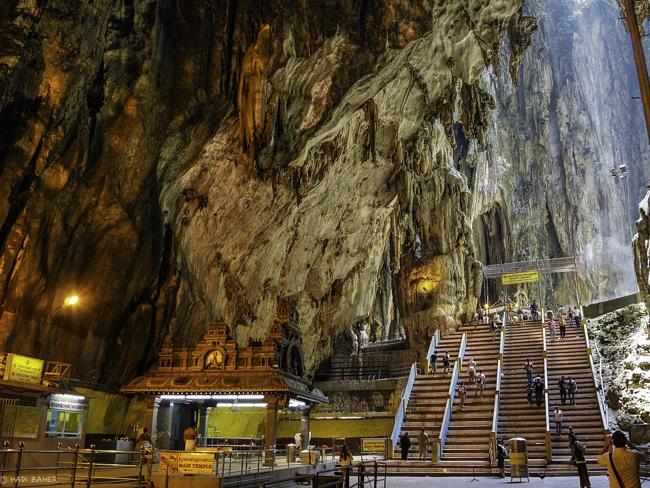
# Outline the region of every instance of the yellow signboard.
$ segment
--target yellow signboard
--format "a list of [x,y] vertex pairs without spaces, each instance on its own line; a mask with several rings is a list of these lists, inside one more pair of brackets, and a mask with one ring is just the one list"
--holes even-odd
[[362,438],[362,452],[384,452],[386,448],[386,438]]
[[517,284],[538,282],[540,278],[539,271],[526,271],[528,272],[511,273],[502,275],[502,284],[505,285]]
[[213,467],[214,457],[214,453],[208,452],[160,452],[160,471],[179,472],[183,474],[214,474]]
[[178,471],[184,474],[214,474],[213,471],[214,453],[198,452],[181,452],[178,461]]
[[5,380],[37,384],[41,382],[42,373],[44,364],[43,360],[11,353],[7,355],[7,364],[5,370],[3,379]]

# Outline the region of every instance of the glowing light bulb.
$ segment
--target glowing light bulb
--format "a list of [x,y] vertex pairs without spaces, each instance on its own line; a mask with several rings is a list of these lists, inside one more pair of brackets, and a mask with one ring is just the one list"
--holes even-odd
[[79,296],[77,295],[71,295],[64,298],[64,306],[73,306],[78,304],[79,302]]

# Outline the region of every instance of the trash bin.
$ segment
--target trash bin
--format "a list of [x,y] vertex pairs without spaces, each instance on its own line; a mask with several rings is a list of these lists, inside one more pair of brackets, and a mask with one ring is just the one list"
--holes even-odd
[[523,438],[518,437],[509,439],[509,443],[510,451],[509,455],[510,469],[510,478],[528,478],[527,441]]
[[288,444],[287,445],[287,463],[294,463],[296,459],[296,444],[292,443]]

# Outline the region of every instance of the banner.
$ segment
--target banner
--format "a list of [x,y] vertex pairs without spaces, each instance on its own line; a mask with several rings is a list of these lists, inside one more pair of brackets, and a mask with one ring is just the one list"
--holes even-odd
[[28,383],[39,384],[41,380],[44,363],[43,360],[10,353],[7,356],[7,362],[3,379],[5,380]]
[[174,472],[178,471],[178,462],[179,452],[160,452],[160,458],[159,471],[167,471]]
[[386,448],[386,438],[362,438],[362,452],[384,452]]
[[525,272],[504,274],[502,276],[502,284],[505,285],[517,284],[538,282],[540,278],[539,271],[529,271]]

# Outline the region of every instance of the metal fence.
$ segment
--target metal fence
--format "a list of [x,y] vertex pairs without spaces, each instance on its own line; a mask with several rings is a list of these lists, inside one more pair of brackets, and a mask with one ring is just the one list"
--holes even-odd
[[[146,486],[154,476],[153,466],[158,463],[161,454],[181,451],[148,451],[144,449],[134,451],[83,449],[78,445],[73,448],[65,448],[60,443],[58,449],[27,449],[22,442],[17,449],[9,449],[9,443],[5,442],[4,449],[0,450],[0,485],[16,487],[23,486],[37,487],[54,486],[68,486],[72,487],[114,484],[137,487]],[[385,486],[379,480],[378,475],[386,476],[386,465],[375,460],[358,462],[347,471],[338,469],[323,470],[324,461],[336,462],[339,454],[335,448],[315,448],[300,452],[293,448],[277,449],[264,449],[253,446],[243,450],[237,450],[227,446],[221,446],[215,450],[198,450],[193,452],[208,452],[214,456],[212,475],[222,478],[222,487],[269,486],[282,486],[282,470],[286,470],[287,479],[302,481],[313,486],[344,486],[347,480],[349,486]],[[170,481],[170,472],[160,468],[155,475],[167,487]],[[310,472],[299,473],[300,468],[308,468]]]

